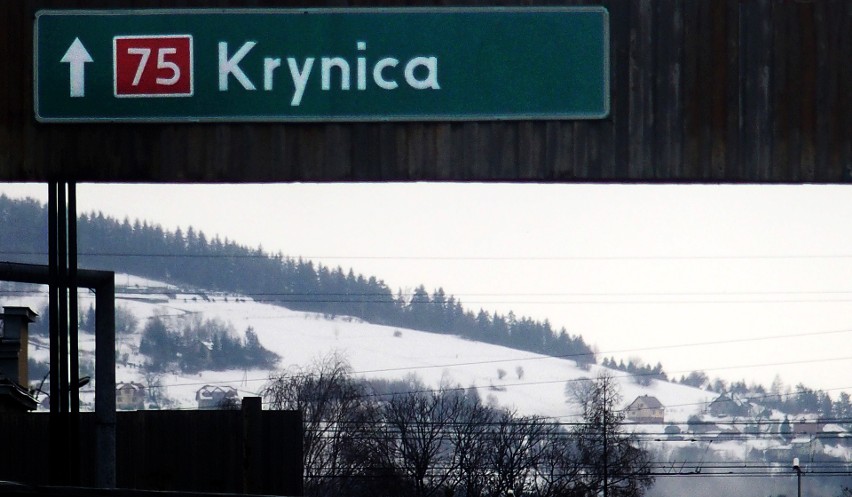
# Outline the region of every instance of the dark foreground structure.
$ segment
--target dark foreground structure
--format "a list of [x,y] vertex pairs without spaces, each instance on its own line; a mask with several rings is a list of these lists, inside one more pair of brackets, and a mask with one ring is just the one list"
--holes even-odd
[[[186,492],[239,493],[285,495],[302,495],[301,417],[299,411],[260,411],[260,398],[249,399],[241,410],[191,411],[146,411],[120,412],[116,414],[116,450],[117,488],[122,489],[164,490]],[[90,488],[83,490],[47,488],[51,481],[49,473],[49,431],[50,414],[32,413],[2,413],[0,423],[3,428],[3,461],[0,465],[0,479],[25,485],[1,487],[2,492],[34,492],[38,495],[101,495]],[[93,444],[94,414],[79,413],[80,453],[68,455],[79,460],[79,476],[71,484],[82,487],[95,487],[94,448]],[[146,495],[115,489],[102,495]]]
[[[0,481],[0,494],[12,496],[63,497],[212,497],[210,493],[188,492],[174,492],[152,491],[125,489],[101,489],[78,487],[51,487],[24,485],[16,483]],[[236,497],[245,494],[223,493],[217,493],[214,497]]]
[[[0,12],[0,53],[4,53],[5,89],[0,92],[0,181],[209,182],[454,181],[765,183],[844,183],[852,180],[852,101],[847,93],[852,84],[852,30],[848,30],[852,3],[845,0],[707,0],[610,0],[593,3],[607,9],[609,21],[609,115],[603,119],[427,122],[200,123],[47,124],[35,121],[33,95],[33,20],[40,9],[308,8],[401,7],[401,2],[376,0],[352,1],[227,0],[203,2],[111,0],[18,0],[6,2]],[[531,7],[589,5],[588,1],[523,1],[424,0],[404,2],[404,7]]]

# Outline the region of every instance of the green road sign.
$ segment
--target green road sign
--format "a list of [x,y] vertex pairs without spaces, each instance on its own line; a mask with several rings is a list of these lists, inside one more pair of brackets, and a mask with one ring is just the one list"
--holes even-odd
[[603,7],[577,8],[222,10],[39,11],[35,23],[35,115],[42,122],[148,121],[153,122],[239,121],[399,121],[549,119],[599,119],[609,113],[608,14]]

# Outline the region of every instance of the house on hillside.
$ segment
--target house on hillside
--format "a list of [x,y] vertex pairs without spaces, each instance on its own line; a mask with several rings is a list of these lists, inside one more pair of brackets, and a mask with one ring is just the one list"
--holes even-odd
[[146,398],[146,390],[143,384],[132,382],[127,383],[123,382],[116,383],[116,408],[120,410],[139,410],[144,409],[144,402]]
[[793,423],[793,433],[797,435],[803,435],[816,436],[822,433],[827,423],[819,419],[813,420],[808,420],[803,418],[798,421]]
[[665,408],[662,404],[656,397],[647,395],[641,395],[634,400],[627,408],[625,412],[626,417],[630,420],[639,423],[645,423],[662,424],[664,421],[664,414]]
[[746,416],[750,415],[752,407],[749,401],[738,396],[732,393],[723,392],[714,400],[708,405],[708,411],[713,415],[717,417],[731,417]]
[[221,409],[239,405],[239,397],[236,389],[229,386],[220,386],[206,385],[196,392],[196,399],[199,409]]
[[820,434],[820,436],[827,438],[844,439],[848,439],[850,436],[849,432],[840,425],[835,423],[825,423],[822,427]]
[[793,456],[807,458],[814,454],[820,454],[824,452],[825,447],[822,441],[815,437],[808,436],[799,436],[793,439],[790,443],[791,449],[791,453]]

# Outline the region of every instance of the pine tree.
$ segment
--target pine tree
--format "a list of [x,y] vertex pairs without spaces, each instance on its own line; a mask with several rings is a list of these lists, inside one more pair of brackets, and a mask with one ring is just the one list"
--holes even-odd
[[639,447],[634,435],[628,433],[623,429],[624,411],[620,410],[621,398],[616,380],[611,375],[604,373],[593,380],[571,381],[566,386],[566,394],[569,403],[579,407],[583,422],[577,425],[573,430],[581,463],[594,468],[579,478],[585,495],[598,495],[618,497],[640,497],[653,483],[650,455]]
[[793,430],[790,422],[788,417],[786,415],[779,429],[779,434],[785,441],[789,441],[792,437]]

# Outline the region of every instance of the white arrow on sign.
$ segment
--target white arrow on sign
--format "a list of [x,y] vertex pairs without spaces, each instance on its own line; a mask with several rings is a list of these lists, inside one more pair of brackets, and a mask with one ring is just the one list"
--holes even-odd
[[81,97],[85,96],[85,75],[84,64],[93,61],[91,56],[83,45],[79,38],[75,39],[59,62],[69,63],[70,71],[70,97]]

